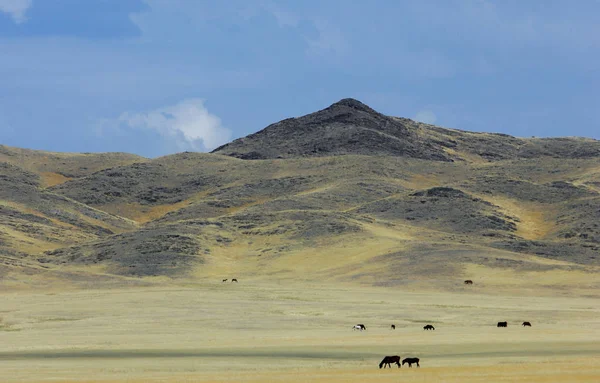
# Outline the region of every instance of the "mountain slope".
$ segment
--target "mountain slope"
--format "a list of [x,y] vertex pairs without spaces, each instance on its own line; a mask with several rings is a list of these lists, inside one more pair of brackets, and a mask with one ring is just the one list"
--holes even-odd
[[93,173],[103,169],[111,168],[116,166],[146,161],[146,159],[136,155],[124,153],[61,153],[24,149],[11,147],[0,145],[0,161],[14,165],[31,172],[40,176],[41,182],[44,186],[52,186],[66,181],[70,179],[82,177]]
[[[19,149],[2,147],[5,153],[0,162],[0,252],[9,271],[16,260],[49,272],[90,272],[101,276],[196,278],[236,274],[240,276],[340,280],[379,284],[398,284],[427,280],[438,283],[501,269],[532,276],[555,270],[591,277],[600,270],[600,162],[598,141],[583,139],[520,139],[504,135],[456,131],[382,115],[354,100],[347,99],[311,115],[274,124],[260,132],[222,147],[211,154],[183,153],[152,159],[118,154],[88,155],[52,154],[45,163],[46,154],[27,151],[28,161],[15,161]],[[47,173],[69,175],[57,183],[48,182]]]
[[49,249],[53,249],[98,238],[119,232],[133,230],[137,226],[134,222],[96,209],[43,188],[40,176],[5,162],[0,162],[0,252],[5,254],[18,255],[36,254]]
[[[155,160],[143,166],[120,167],[114,184],[133,185],[129,170],[141,172],[135,176],[135,191],[115,194],[112,186],[103,189],[105,172],[53,187],[52,191],[84,200],[98,208],[127,212],[144,224],[142,231],[132,233],[122,245],[122,253],[140,251],[146,246],[156,259],[170,259],[173,263],[168,268],[184,266],[194,256],[193,263],[204,269],[208,263],[222,261],[214,254],[221,254],[227,258],[238,252],[250,258],[260,256],[261,260],[310,250],[317,253],[341,240],[360,243],[367,253],[374,243],[391,240],[389,251],[395,248],[421,248],[424,243],[438,243],[458,251],[467,244],[486,247],[488,251],[506,250],[582,264],[596,264],[595,253],[600,242],[594,223],[599,195],[594,189],[576,185],[582,176],[589,182],[590,174],[598,165],[598,160],[569,160],[547,159],[538,163],[546,171],[530,172],[531,160],[496,162],[492,165],[418,160],[379,156],[347,156],[280,160],[247,161],[203,154],[180,154]],[[182,234],[181,241],[193,240],[194,254],[183,253],[179,261],[156,244],[155,233]],[[102,256],[97,249],[125,239],[121,236],[102,239],[96,245],[48,254],[63,257],[70,254],[85,263]],[[174,191],[175,201],[170,194],[149,200],[148,193],[154,193],[159,186]],[[104,191],[112,197],[110,205],[103,205],[101,197],[88,198]],[[162,216],[149,220],[144,211],[164,211]],[[137,274],[143,265],[129,260],[133,266],[126,272]],[[167,182],[158,177],[155,166],[169,174]],[[211,179],[210,183],[189,181]]]
[[476,133],[441,128],[416,122],[409,119],[385,116],[354,99],[343,99],[325,109],[302,117],[285,119],[249,136],[235,140],[216,149],[212,153],[221,154],[244,159],[290,158],[312,156],[324,156],[352,154],[397,156],[437,161],[474,160],[492,161],[519,158],[557,157],[562,158],[591,158],[600,156],[600,141],[577,138],[533,139],[521,139],[502,134]]

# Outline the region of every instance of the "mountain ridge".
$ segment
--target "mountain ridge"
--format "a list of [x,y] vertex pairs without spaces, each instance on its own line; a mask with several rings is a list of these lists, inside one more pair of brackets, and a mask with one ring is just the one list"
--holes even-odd
[[390,155],[440,161],[470,160],[474,155],[485,161],[502,160],[517,157],[527,158],[547,156],[575,158],[600,156],[600,141],[580,138],[520,138],[500,133],[480,133],[454,129],[448,129],[418,122],[405,118],[386,116],[357,100],[348,98],[339,101],[322,110],[299,117],[288,118],[268,126],[260,131],[238,139],[214,149],[211,153],[222,154],[243,159],[261,159],[353,154],[380,155]]
[[[185,152],[151,159],[121,153],[79,154],[36,151],[0,146],[0,274],[15,282],[23,283],[23,275],[77,275],[92,278],[201,278],[224,274],[260,277],[327,278],[373,284],[402,284],[414,279],[435,281],[456,277],[469,277],[468,270],[511,270],[516,273],[541,273],[551,270],[600,272],[600,158],[595,140],[563,138],[547,139],[520,139],[508,135],[451,130],[381,114],[356,100],[344,99],[325,109],[300,118],[284,120],[208,153]],[[327,150],[313,152],[313,141],[322,134],[336,143]],[[365,139],[346,143],[357,135]],[[285,147],[301,143],[291,152]]]

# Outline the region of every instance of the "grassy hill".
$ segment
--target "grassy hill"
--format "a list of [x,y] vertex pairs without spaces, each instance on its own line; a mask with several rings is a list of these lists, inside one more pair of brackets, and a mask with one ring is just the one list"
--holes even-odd
[[[282,121],[207,154],[185,152],[152,160],[125,154],[64,154],[0,147],[0,253],[4,258],[5,275],[21,271],[9,259],[47,273],[84,272],[105,278],[217,278],[235,275],[256,278],[347,281],[377,285],[431,285],[450,290],[463,278],[486,280],[490,288],[501,288],[503,284],[564,284],[574,288],[598,288],[595,276],[600,269],[600,141],[579,138],[525,139],[496,134],[452,130],[380,114],[356,100],[346,99],[311,115]],[[569,273],[570,279],[547,278]]]

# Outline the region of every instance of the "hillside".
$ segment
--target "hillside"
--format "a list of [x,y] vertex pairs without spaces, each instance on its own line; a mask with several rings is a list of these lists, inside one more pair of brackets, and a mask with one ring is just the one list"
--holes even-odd
[[519,158],[528,159],[548,157],[561,158],[600,158],[600,142],[593,140],[573,138],[520,139],[503,134],[477,133],[442,128],[417,122],[404,118],[386,116],[375,111],[359,101],[352,99],[343,99],[327,108],[305,116],[287,119],[271,125],[260,131],[217,148],[211,153],[222,154],[243,159],[262,159],[325,156],[351,154],[395,156],[436,161],[495,161]]
[[[574,288],[597,288],[600,263],[600,141],[579,138],[523,139],[497,134],[453,130],[383,115],[355,100],[345,99],[319,112],[273,124],[259,132],[225,145],[208,154],[186,152],[150,160],[124,154],[59,154],[0,147],[0,255],[51,272],[77,271],[118,278],[161,276],[191,278],[230,276],[338,280],[380,285],[416,285],[434,283],[441,288],[452,288],[457,279],[479,277],[498,284],[497,273],[516,272],[511,283],[548,285],[548,273],[568,272],[578,277],[560,282]],[[5,262],[5,275],[17,272],[16,266]]]
[[60,153],[17,148],[0,145],[0,162],[8,163],[19,167],[24,170],[36,173],[40,178],[41,184],[46,187],[52,186],[69,180],[75,178],[83,177],[97,171],[122,165],[126,165],[138,162],[143,162],[147,159],[136,155],[124,153]]

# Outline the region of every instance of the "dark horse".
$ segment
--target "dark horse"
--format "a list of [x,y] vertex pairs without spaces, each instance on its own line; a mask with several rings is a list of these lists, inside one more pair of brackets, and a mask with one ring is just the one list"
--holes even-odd
[[229,279],[223,279],[222,282],[225,282]]
[[417,367],[420,367],[419,362],[419,358],[404,358],[406,359],[402,360],[402,365],[404,365],[406,363],[410,364],[409,365],[409,367],[412,367],[412,364],[415,363],[416,363]]
[[392,324],[391,327],[392,330],[396,330],[394,329],[396,328],[394,324]]
[[383,366],[384,369],[386,366],[391,368],[391,364],[394,363],[396,363],[399,369],[401,367],[400,362],[400,357],[398,356],[385,356],[379,365],[380,370]]
[[433,326],[429,324],[423,327],[425,331],[426,330],[435,330],[434,326]]
[[504,322],[498,322],[497,327],[507,327],[507,323],[506,321]]
[[527,321],[526,321],[524,322],[523,322],[522,326],[524,326],[531,327],[531,323]]
[[238,280],[234,278],[230,281],[232,282],[236,282],[237,284]]
[[473,283],[473,281],[471,280],[465,280],[464,283],[466,285],[472,285]]

